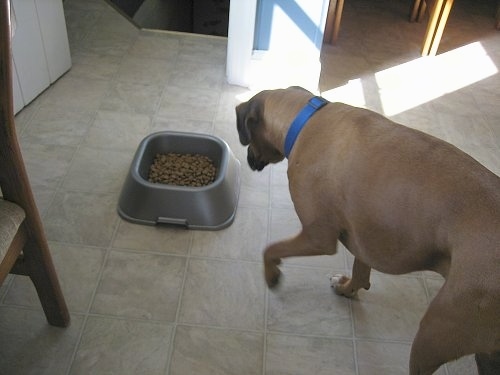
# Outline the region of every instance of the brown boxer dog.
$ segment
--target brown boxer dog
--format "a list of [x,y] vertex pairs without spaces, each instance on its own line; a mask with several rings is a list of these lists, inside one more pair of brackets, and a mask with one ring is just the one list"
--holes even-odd
[[288,177],[291,196],[303,230],[292,238],[272,244],[264,252],[265,279],[270,288],[276,285],[280,275],[279,265],[282,257],[335,254],[338,240],[355,256],[351,278],[342,275],[332,278],[332,286],[338,294],[352,298],[360,288],[369,289],[371,268],[390,274],[402,274],[415,271],[432,270],[442,275],[446,281],[424,315],[412,346],[409,365],[411,375],[431,374],[447,362],[475,352],[480,374],[500,374],[500,178],[459,149],[439,139],[396,123],[374,112],[340,103],[328,103],[319,109],[314,108],[302,128],[290,143],[289,129],[306,107],[321,107],[316,104],[307,104],[313,95],[302,88],[293,87],[286,89],[263,91],[236,107],[237,125],[240,142],[248,148],[248,163],[252,170],[262,170],[267,164],[281,162],[288,153]]

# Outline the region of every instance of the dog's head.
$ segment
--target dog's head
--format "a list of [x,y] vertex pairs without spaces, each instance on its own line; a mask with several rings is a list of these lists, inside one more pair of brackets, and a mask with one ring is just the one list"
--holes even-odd
[[245,146],[248,146],[247,155],[247,160],[250,167],[253,170],[261,171],[264,167],[270,163],[276,163],[282,161],[284,158],[283,152],[271,143],[268,138],[268,133],[267,124],[265,116],[265,101],[266,95],[270,92],[262,91],[246,102],[240,104],[236,107],[237,127],[240,143]]

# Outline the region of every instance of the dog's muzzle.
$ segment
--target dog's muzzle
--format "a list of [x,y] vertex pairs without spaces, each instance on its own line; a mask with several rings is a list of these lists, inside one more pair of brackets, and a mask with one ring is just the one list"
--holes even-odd
[[248,150],[247,157],[247,161],[249,165],[252,170],[263,171],[264,167],[268,165],[268,162],[263,161],[256,158],[254,154],[250,148]]

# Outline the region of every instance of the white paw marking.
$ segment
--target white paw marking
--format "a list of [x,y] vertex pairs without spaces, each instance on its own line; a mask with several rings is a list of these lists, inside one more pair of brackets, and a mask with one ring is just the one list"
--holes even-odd
[[330,283],[331,287],[336,288],[340,284],[346,279],[346,276],[341,274],[337,274],[330,277]]

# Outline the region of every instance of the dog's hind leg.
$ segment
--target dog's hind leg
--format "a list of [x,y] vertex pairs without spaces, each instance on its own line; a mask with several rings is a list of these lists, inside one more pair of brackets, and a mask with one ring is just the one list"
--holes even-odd
[[352,272],[352,277],[350,278],[344,275],[336,275],[331,278],[331,285],[334,289],[337,294],[342,295],[346,297],[352,297],[356,295],[358,290],[362,288],[368,290],[370,287],[370,276],[371,268],[356,257],[354,261]]
[[456,304],[461,303],[455,297],[457,287],[451,285],[450,279],[448,279],[430,305],[420,323],[419,329],[413,342],[410,355],[410,375],[431,375],[442,365],[448,363],[472,352],[470,327],[472,318],[468,312],[464,314],[464,310]]
[[491,353],[477,353],[475,356],[476,361],[479,375],[493,375],[500,374],[500,352],[495,352]]

